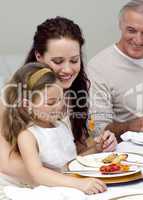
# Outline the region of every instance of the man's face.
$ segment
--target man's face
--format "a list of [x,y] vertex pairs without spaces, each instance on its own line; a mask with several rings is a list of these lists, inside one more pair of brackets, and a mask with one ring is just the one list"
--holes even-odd
[[119,49],[125,54],[130,57],[132,58],[139,59],[143,58],[143,14],[135,12],[136,11],[127,10],[123,15],[120,22],[121,36],[121,38],[118,44]]

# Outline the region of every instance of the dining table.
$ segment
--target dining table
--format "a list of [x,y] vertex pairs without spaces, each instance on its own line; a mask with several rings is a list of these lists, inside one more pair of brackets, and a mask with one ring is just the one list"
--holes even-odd
[[[134,200],[138,199],[142,199],[143,200],[143,178],[138,179],[140,180],[136,180],[128,182],[115,184],[110,184],[108,185],[108,189],[106,192],[94,195],[88,198],[91,200],[106,200],[129,199],[132,197]],[[143,145],[135,144],[129,141],[122,141],[117,145],[116,152],[124,152],[131,153],[133,154],[142,156],[143,159]],[[141,167],[141,172],[143,177],[143,167]],[[136,194],[137,196],[135,197],[134,195]]]
[[[117,183],[107,184],[107,188],[109,188],[105,192],[92,195],[88,195],[84,196],[82,200],[125,200],[123,199],[127,200],[131,198],[134,200],[143,200],[143,166],[142,164],[141,171],[141,176],[140,178],[136,180],[128,181]],[[141,156],[143,159],[143,145],[135,144],[131,142],[127,141],[122,141],[124,142],[119,143],[116,148],[116,152],[123,152],[130,153]],[[10,200],[13,198],[8,198],[6,194],[6,193],[3,192],[2,188],[0,188],[0,200]],[[76,200],[75,196],[74,199]],[[17,189],[18,188],[14,189],[17,190]],[[63,200],[65,198],[61,199]],[[71,199],[70,197],[69,199]],[[77,199],[79,200],[79,198]],[[15,200],[14,198],[13,200]],[[38,200],[38,197],[37,198]]]

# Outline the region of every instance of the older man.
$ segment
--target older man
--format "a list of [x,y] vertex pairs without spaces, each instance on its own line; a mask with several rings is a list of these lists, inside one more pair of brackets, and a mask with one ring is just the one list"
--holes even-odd
[[109,47],[103,50],[94,57],[89,63],[88,67],[89,75],[91,79],[92,83],[91,90],[91,104],[92,112],[95,111],[96,129],[96,133],[98,134],[107,129],[113,132],[118,136],[123,133],[130,130],[139,132],[139,131],[143,130],[143,63],[143,0],[133,0],[126,4],[121,10],[119,18],[119,25],[121,32],[121,37],[118,42],[113,44]]

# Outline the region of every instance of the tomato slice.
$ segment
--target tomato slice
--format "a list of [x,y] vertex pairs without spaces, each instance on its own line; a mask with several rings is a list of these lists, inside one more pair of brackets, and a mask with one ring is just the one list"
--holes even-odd
[[100,167],[100,171],[104,173],[105,172],[111,172],[120,171],[121,169],[120,165],[115,164],[111,164],[109,165],[104,165]]

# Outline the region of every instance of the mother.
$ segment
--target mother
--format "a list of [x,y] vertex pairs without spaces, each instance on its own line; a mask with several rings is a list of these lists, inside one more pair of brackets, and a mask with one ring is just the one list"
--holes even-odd
[[[84,43],[84,40],[79,26],[72,21],[68,19],[60,17],[55,18],[46,20],[46,21],[38,26],[34,37],[32,49],[31,49],[25,62],[25,63],[37,61],[43,63],[49,64],[57,74],[65,91],[70,90],[70,105],[71,105],[70,109],[71,111],[69,117],[71,126],[77,147],[78,152],[82,152],[87,148],[86,144],[87,130],[86,124],[88,115],[88,105],[87,101],[89,85],[89,82],[86,75],[84,71],[83,59],[82,54],[82,47]],[[0,140],[0,162],[1,172],[14,177],[22,181],[30,181],[28,174],[24,166],[22,161],[19,156],[15,154],[11,157],[9,157],[10,146],[4,139],[1,133]],[[105,143],[104,150],[113,150],[116,144],[116,140],[113,134],[107,131],[104,135]]]

